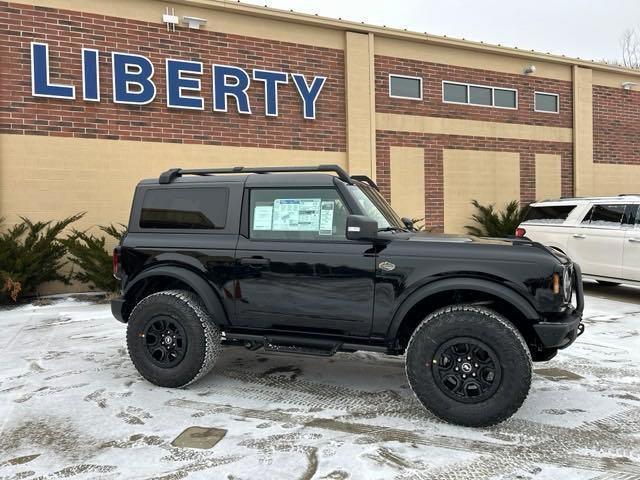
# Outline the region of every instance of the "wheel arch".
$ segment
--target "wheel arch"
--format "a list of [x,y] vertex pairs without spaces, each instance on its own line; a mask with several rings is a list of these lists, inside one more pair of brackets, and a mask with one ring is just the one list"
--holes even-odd
[[531,325],[531,320],[538,320],[539,316],[534,307],[520,294],[508,287],[489,280],[462,277],[437,281],[424,286],[418,289],[402,302],[395,312],[387,332],[387,341],[402,352],[410,335],[426,315],[441,307],[458,303],[472,303],[491,302],[495,310],[507,317],[518,329],[527,341],[534,341],[535,333]]
[[159,291],[173,289],[183,289],[190,290],[199,296],[207,310],[218,326],[228,324],[228,315],[221,301],[219,293],[200,275],[188,269],[176,266],[162,266],[151,268],[140,273],[134,279],[123,291],[124,302],[123,317],[126,322],[129,315],[134,306],[143,298]]

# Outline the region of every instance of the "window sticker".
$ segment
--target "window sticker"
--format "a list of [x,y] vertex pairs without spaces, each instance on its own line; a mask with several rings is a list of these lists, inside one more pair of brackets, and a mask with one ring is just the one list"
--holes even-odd
[[254,210],[253,223],[253,230],[272,230],[273,205],[256,205]]
[[320,209],[321,199],[275,199],[273,207],[273,214],[272,223],[274,231],[318,231],[319,227]]
[[333,225],[334,203],[333,201],[323,201],[321,207],[320,214],[320,218],[319,235],[333,235]]

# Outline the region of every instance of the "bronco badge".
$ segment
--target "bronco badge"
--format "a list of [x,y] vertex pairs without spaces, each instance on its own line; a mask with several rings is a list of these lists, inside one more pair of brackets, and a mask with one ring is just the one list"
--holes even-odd
[[381,270],[387,271],[391,271],[395,269],[396,267],[396,265],[390,262],[384,261],[378,265]]

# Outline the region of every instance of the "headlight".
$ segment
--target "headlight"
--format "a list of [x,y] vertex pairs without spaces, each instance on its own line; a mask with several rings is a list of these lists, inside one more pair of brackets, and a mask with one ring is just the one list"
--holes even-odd
[[573,267],[569,265],[565,267],[563,274],[562,281],[563,297],[566,302],[570,302],[572,295],[572,289]]

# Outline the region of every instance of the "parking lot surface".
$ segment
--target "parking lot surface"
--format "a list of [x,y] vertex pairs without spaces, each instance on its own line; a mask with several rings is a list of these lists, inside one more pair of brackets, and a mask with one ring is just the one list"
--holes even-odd
[[[422,409],[407,386],[402,358],[360,353],[323,358],[247,351],[236,347],[226,349],[213,372],[194,386],[173,390],[156,387],[141,379],[127,357],[124,326],[111,317],[108,305],[67,298],[45,306],[26,306],[0,311],[1,342],[0,369],[0,479],[70,478],[251,479],[539,479],[640,479],[640,304],[607,299],[591,286],[586,301],[586,333],[550,362],[536,364],[532,390],[521,410],[511,419],[493,428],[474,429],[452,426],[435,419]],[[177,437],[189,427],[202,427],[188,439],[205,448],[189,448]]]

